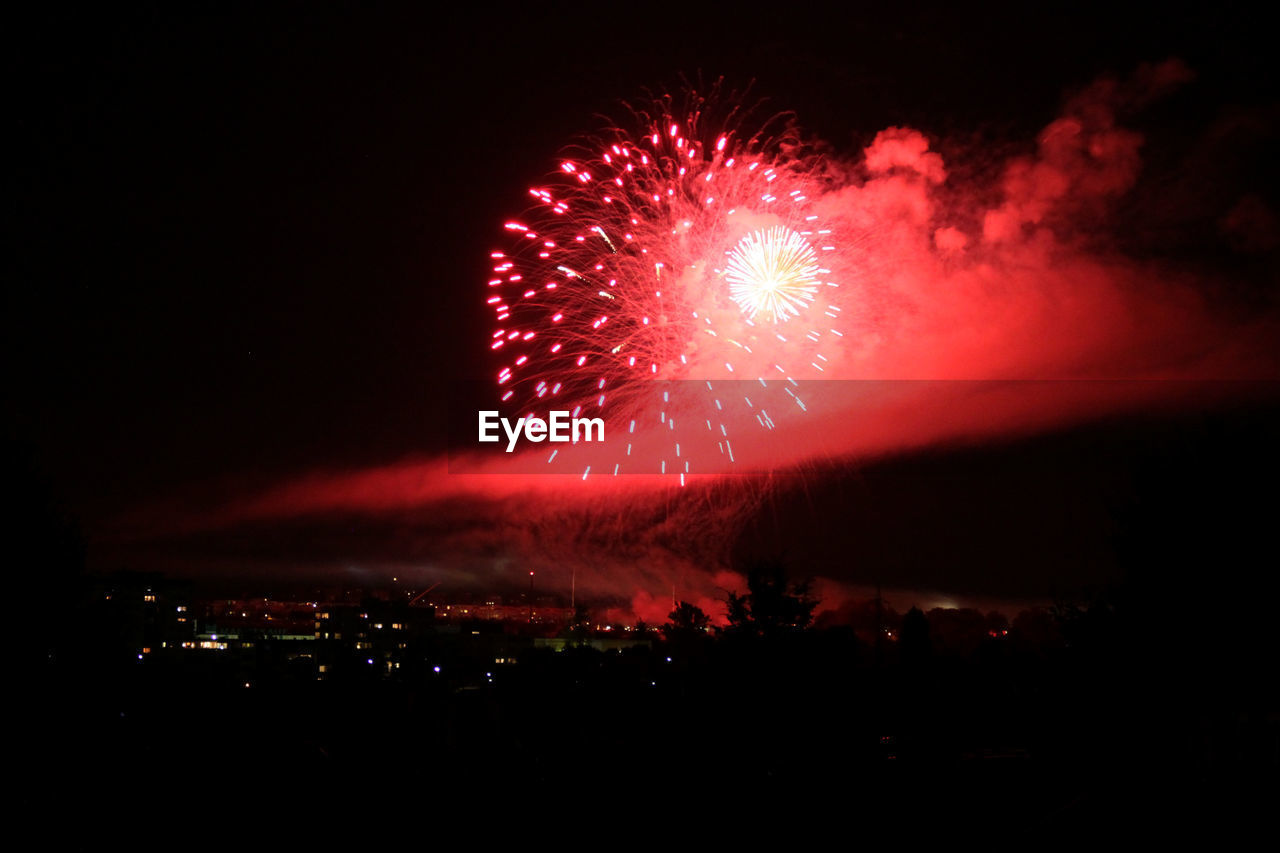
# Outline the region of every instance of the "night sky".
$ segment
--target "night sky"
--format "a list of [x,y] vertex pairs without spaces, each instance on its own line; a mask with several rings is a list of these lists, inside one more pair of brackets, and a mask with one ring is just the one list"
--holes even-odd
[[[185,539],[154,529],[167,548],[132,550],[113,540],[118,518],[154,505],[225,506],[312,473],[354,471],[432,458],[443,451],[453,382],[493,375],[482,287],[505,218],[527,206],[526,188],[551,168],[561,147],[639,91],[720,76],[796,116],[804,129],[852,159],[885,127],[908,126],[924,133],[962,179],[979,181],[1007,158],[1029,150],[1069,97],[1099,78],[1176,57],[1195,74],[1178,92],[1127,121],[1144,135],[1142,179],[1113,214],[1108,250],[1132,259],[1157,258],[1209,283],[1216,317],[1275,317],[1277,84],[1273,36],[1242,7],[993,4],[907,12],[810,5],[769,14],[632,6],[624,13],[525,4],[509,11],[468,3],[446,11],[333,11],[294,3],[269,11],[194,11],[160,4],[117,11],[40,10],[11,25],[11,240],[18,252],[6,286],[6,443],[89,535],[89,566],[103,570],[159,562],[175,573],[237,560],[284,575],[341,563],[406,564],[428,559],[434,527],[408,510],[255,523],[229,537],[206,533]],[[1183,555],[1208,553],[1226,530],[1236,539],[1217,556],[1242,553],[1273,510],[1275,394],[1265,404],[1185,406],[1169,415],[1105,419],[1042,436],[983,441],[811,471],[789,499],[770,502],[744,526],[738,553],[773,552],[848,583],[1030,598],[1118,577],[1132,547],[1197,521],[1206,531]],[[1243,360],[1249,374],[1274,379],[1275,347]],[[1227,233],[1218,225],[1247,196],[1250,226]],[[1242,592],[1256,569],[1229,572],[1230,593]],[[462,577],[478,587],[497,580],[471,567]]]

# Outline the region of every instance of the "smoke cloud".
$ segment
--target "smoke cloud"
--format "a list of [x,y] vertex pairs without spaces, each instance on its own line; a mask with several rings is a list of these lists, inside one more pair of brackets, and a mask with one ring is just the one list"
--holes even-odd
[[[1250,188],[1180,217],[1189,243],[1208,247],[1198,260],[1164,250],[1180,240],[1147,241],[1138,218],[1154,198],[1198,206],[1204,197],[1142,186],[1146,138],[1125,123],[1195,79],[1184,63],[1171,61],[1142,67],[1125,79],[1099,80],[1066,100],[1060,116],[1012,154],[995,158],[979,147],[932,139],[926,129],[895,127],[882,129],[854,159],[826,163],[831,189],[816,206],[842,237],[837,272],[854,299],[843,318],[849,329],[806,413],[792,412],[756,440],[771,469],[809,471],[957,441],[982,442],[1047,431],[1105,416],[1215,405],[1256,386],[1223,381],[1277,379],[1277,317],[1270,282],[1242,281],[1227,258],[1272,256],[1280,245],[1280,220],[1263,196]],[[121,521],[121,536],[140,542],[162,523],[183,538],[284,521],[383,518],[390,528],[414,531],[372,562],[487,579],[526,569],[573,576],[580,595],[620,595],[639,619],[662,622],[674,596],[715,611],[726,590],[742,587],[729,553],[742,519],[788,480],[772,476],[691,478],[682,489],[667,478],[528,474],[527,459],[487,458],[460,475],[442,458],[418,458],[365,471],[316,473],[212,508],[146,508]],[[744,440],[738,451],[747,458],[754,449]]]

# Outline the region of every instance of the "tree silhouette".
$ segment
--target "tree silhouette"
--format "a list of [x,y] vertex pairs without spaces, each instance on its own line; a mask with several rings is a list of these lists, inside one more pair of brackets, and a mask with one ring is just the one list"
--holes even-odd
[[710,621],[710,617],[698,607],[688,602],[681,601],[678,605],[669,615],[669,620],[662,628],[663,636],[670,641],[690,640],[706,636]]
[[909,666],[920,666],[927,662],[931,654],[932,648],[929,620],[918,607],[913,606],[905,615],[902,622],[899,647],[902,662]]
[[779,560],[753,564],[747,571],[748,592],[744,595],[729,593],[727,602],[728,634],[769,638],[803,631],[811,625],[818,600],[811,595],[811,580],[789,583],[785,566]]

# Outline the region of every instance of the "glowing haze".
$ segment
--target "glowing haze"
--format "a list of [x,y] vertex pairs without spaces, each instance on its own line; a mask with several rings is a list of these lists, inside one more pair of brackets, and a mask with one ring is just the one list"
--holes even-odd
[[[1185,65],[1171,62],[1142,68],[1126,81],[1102,80],[1067,101],[1061,116],[997,168],[978,150],[958,170],[937,151],[925,129],[885,128],[852,160],[837,158],[781,120],[759,121],[733,96],[662,98],[636,110],[630,127],[605,131],[567,150],[551,176],[530,188],[531,209],[507,221],[477,291],[494,319],[489,337],[495,401],[521,414],[552,407],[595,416],[634,435],[633,468],[614,449],[578,448],[571,474],[529,475],[528,460],[484,460],[469,474],[449,474],[444,459],[421,458],[359,472],[321,472],[183,521],[191,529],[277,518],[414,512],[449,507],[450,525],[432,526],[432,542],[412,555],[418,565],[462,567],[476,577],[506,562],[578,572],[578,590],[628,594],[644,618],[662,618],[675,584],[680,596],[712,607],[718,590],[738,582],[725,562],[737,525],[764,494],[759,478],[717,476],[733,469],[725,448],[766,448],[773,467],[809,471],[945,442],[986,440],[1043,431],[1118,413],[1215,402],[1182,381],[1275,378],[1276,319],[1270,311],[1242,318],[1216,302],[1220,282],[1153,257],[1127,257],[1109,237],[1113,214],[1139,179],[1144,141],[1122,119],[1191,78]],[[758,405],[722,406],[739,382],[760,381],[801,401],[761,419]],[[693,431],[713,436],[704,457],[691,459],[679,442]],[[659,396],[673,381],[706,390],[681,403]],[[798,397],[806,386],[827,389],[812,400]]]

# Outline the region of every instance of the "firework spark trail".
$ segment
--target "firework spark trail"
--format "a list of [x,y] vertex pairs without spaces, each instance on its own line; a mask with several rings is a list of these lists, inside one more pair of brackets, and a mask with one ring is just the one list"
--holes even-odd
[[[488,300],[497,323],[489,347],[508,356],[496,375],[501,399],[529,417],[550,406],[570,410],[572,417],[602,415],[631,431],[666,430],[660,449],[627,443],[625,453],[594,468],[607,473],[654,473],[684,477],[734,464],[733,441],[743,429],[775,429],[776,417],[731,386],[715,387],[720,380],[758,380],[764,386],[823,376],[827,349],[842,338],[840,284],[828,260],[836,255],[836,236],[811,203],[822,191],[814,157],[801,155],[789,128],[779,140],[742,136],[731,120],[718,123],[703,111],[705,103],[691,94],[692,108],[676,109],[668,97],[640,116],[643,132],[634,137],[616,130],[565,160],[546,185],[529,190],[537,205],[526,218],[506,222],[505,229],[517,242],[512,250],[493,251]],[[672,385],[672,380],[698,380],[696,396]],[[715,436],[714,455],[689,453]],[[736,397],[727,409],[726,393]]]

